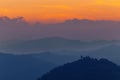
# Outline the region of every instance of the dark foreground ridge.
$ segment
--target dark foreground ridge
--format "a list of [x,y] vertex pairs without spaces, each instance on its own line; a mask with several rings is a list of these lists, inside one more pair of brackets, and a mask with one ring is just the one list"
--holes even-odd
[[79,60],[71,63],[68,63],[62,66],[56,68],[47,73],[37,80],[120,80],[120,67],[112,62],[106,59],[95,59],[88,57],[83,57]]

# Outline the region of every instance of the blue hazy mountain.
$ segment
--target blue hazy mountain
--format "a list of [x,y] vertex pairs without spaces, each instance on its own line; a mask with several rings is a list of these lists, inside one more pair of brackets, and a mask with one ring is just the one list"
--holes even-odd
[[98,60],[99,59],[95,59],[88,57],[83,57],[79,60],[75,61],[74,62],[65,64],[54,69],[50,71],[45,74],[40,78],[37,80],[120,80],[120,66],[119,66],[112,62],[108,60],[103,58]]
[[47,72],[53,68],[57,66],[62,65],[68,62],[74,61],[74,60],[78,59],[77,57],[68,55],[60,55],[54,54],[50,52],[43,52],[41,53],[36,53],[21,55],[16,55],[11,53],[7,54],[9,53],[0,53],[0,80],[36,80],[36,78],[40,76],[41,75],[42,75]]
[[15,42],[14,44],[14,42],[7,44],[9,45],[5,44],[8,45],[4,47],[16,49],[22,49],[20,50],[24,49],[22,50],[26,49],[30,49],[35,50],[33,49],[37,50],[38,49],[43,50],[56,49],[63,48],[67,48],[77,46],[79,46],[84,43],[78,40],[71,40],[58,37],[49,37],[51,38],[46,38],[35,40],[31,40],[25,41]]
[[98,57],[98,58],[102,57],[107,58],[119,64],[120,64],[120,58],[119,60],[120,52],[120,46],[118,45],[112,45],[108,46],[101,48],[100,49],[87,52],[85,53],[84,51],[85,54],[93,57]]
[[6,54],[2,54],[1,52],[0,57],[0,80],[34,80],[39,76],[48,71],[54,67],[55,67],[55,64],[45,61],[41,60],[43,59],[33,57],[29,55],[18,55]]
[[14,52],[28,52],[26,53],[32,52],[30,53],[35,52],[45,51],[54,50],[64,50],[71,49],[69,50],[74,49],[72,50],[80,49],[95,48],[101,46],[109,45],[111,44],[120,43],[120,41],[114,40],[116,41],[112,40],[114,41],[99,40],[101,41],[85,41],[75,40],[67,39],[59,37],[48,37],[50,38],[45,38],[41,39],[33,40],[20,41],[6,42],[2,44],[0,44],[0,49],[1,51]]
[[[80,58],[80,53],[78,57],[78,55],[61,55],[56,53],[48,52],[41,52],[43,53],[39,53],[27,54],[35,58],[41,59],[41,60],[45,61],[56,64],[56,65],[60,65],[64,64],[68,62],[74,61]],[[61,54],[62,54],[62,53],[61,52]],[[64,53],[63,52],[63,54],[64,54]]]

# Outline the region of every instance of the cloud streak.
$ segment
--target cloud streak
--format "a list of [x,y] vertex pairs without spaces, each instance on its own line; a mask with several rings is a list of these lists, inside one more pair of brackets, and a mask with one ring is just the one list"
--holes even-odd
[[38,22],[31,24],[25,21],[23,17],[13,18],[11,19],[7,17],[0,17],[0,41],[15,40],[24,40],[29,39],[27,40],[34,39],[38,39],[46,37],[53,37],[55,36],[68,38],[72,39],[87,40],[120,40],[120,22],[110,21],[106,21],[100,20],[102,21],[85,20],[80,20],[76,19],[70,20],[66,20],[66,21],[62,23],[50,24],[42,24]]

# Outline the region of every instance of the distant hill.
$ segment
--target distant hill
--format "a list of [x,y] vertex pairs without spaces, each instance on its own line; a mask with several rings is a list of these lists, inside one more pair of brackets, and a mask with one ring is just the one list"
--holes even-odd
[[42,59],[33,57],[29,55],[20,55],[4,54],[0,53],[0,80],[34,80],[38,77],[44,73],[48,71],[54,67],[55,67],[55,64],[53,63],[48,62],[43,60]]
[[74,50],[79,49],[94,48],[101,46],[109,45],[111,44],[120,43],[120,41],[107,41],[103,40],[97,41],[93,41],[87,42],[89,41],[72,40],[59,37],[48,37],[50,38],[45,38],[36,40],[32,40],[20,41],[8,42],[0,44],[0,49],[1,51],[16,52],[28,52],[26,53],[32,52],[30,53],[35,52],[45,51],[48,50],[46,51],[53,50],[68,50],[66,49],[70,50],[68,49],[72,50],[72,49]]
[[111,45],[109,46],[108,46],[101,48],[97,50],[90,51],[85,53],[85,52],[82,53],[84,53],[87,55],[94,57],[100,58],[103,57],[111,60],[117,63],[118,64],[120,64],[120,46],[115,45]]
[[37,80],[120,80],[120,66],[119,66],[112,62],[106,59],[95,59],[88,57],[82,57],[81,59],[71,63],[68,63],[62,66],[60,66],[52,70],[44,75],[40,78]]
[[[49,63],[54,63],[56,65],[62,65],[68,62],[74,61],[80,58],[80,54],[79,56],[67,55],[62,55],[55,53],[57,54],[50,52],[41,52],[43,53],[39,53],[27,54],[35,58],[40,59],[44,61],[51,62]],[[61,52],[61,54],[62,54],[62,53]]]

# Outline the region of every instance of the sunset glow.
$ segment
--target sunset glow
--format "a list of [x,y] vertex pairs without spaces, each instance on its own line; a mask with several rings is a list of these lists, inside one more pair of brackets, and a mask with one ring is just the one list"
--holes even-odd
[[26,20],[31,21],[62,21],[68,19],[77,18],[82,19],[103,20],[120,20],[120,4],[120,0],[1,0],[0,5],[0,16],[7,16],[13,18],[11,17],[16,17],[21,16],[25,17]]

